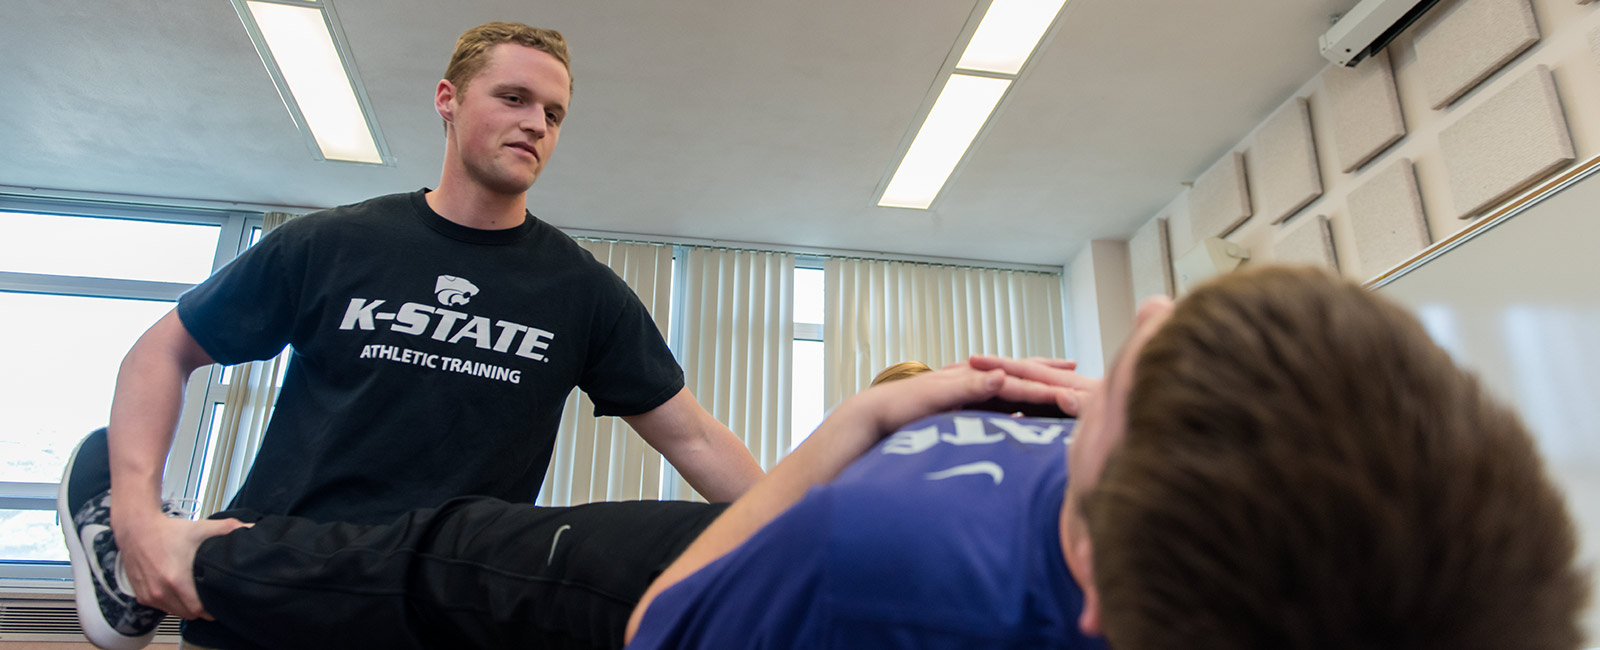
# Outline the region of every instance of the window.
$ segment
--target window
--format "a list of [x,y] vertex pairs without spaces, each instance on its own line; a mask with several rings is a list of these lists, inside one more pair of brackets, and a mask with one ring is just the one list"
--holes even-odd
[[[55,509],[56,488],[70,451],[83,436],[106,422],[119,363],[137,338],[175,305],[178,296],[235,255],[254,215],[209,210],[155,209],[139,206],[67,202],[0,196],[0,315],[0,358],[6,359],[0,380],[0,496],[0,579],[64,579],[70,575]],[[190,391],[191,408],[184,414],[169,463],[168,488],[176,496],[193,488],[185,482],[199,470],[191,467],[200,444],[200,385]],[[204,368],[196,378],[220,375]]]
[[791,416],[792,422],[790,450],[796,447],[823,421],[824,370],[823,366],[824,274],[820,258],[802,258],[797,261],[794,282],[794,336]]
[[[226,409],[225,401],[230,380],[234,377],[234,370],[241,366],[227,366],[205,375],[210,379],[202,385],[198,376],[191,378],[190,399],[200,404],[199,421],[195,446],[185,448],[189,453],[189,462],[184,465],[188,470],[187,476],[177,477],[172,474],[170,458],[167,483],[183,485],[181,495],[175,492],[174,496],[189,499],[199,499],[206,490],[209,476],[209,461],[217,456],[218,439],[216,434],[223,425]],[[257,223],[253,223],[246,228],[238,251],[242,251],[256,244],[263,235],[263,228]],[[279,365],[276,385],[281,386],[287,369],[287,362]],[[193,397],[198,391],[199,397]]]

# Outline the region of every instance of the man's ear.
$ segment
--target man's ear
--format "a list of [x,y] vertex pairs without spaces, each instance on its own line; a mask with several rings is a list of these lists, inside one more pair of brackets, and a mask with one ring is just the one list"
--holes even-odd
[[1100,608],[1093,561],[1093,543],[1087,533],[1076,536],[1070,552],[1074,555],[1075,565],[1080,568],[1081,575],[1077,576],[1084,598],[1083,608],[1079,620],[1080,629],[1085,633],[1094,636],[1102,636]]
[[441,79],[436,89],[435,106],[437,112],[445,122],[453,124],[453,113],[457,95],[457,87],[447,79]]

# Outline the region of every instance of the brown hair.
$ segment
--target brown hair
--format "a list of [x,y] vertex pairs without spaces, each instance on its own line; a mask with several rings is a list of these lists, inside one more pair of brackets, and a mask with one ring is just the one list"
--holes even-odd
[[1189,295],[1144,348],[1135,365],[1125,444],[1111,455],[1100,483],[1082,504],[1094,550],[1094,572],[1107,639],[1121,650],[1182,649],[1574,649],[1583,639],[1577,620],[1589,587],[1574,563],[1576,536],[1560,494],[1547,478],[1530,436],[1513,413],[1490,399],[1474,378],[1458,368],[1409,314],[1362,288],[1313,270],[1268,268],[1230,275]]
[[[457,92],[464,92],[468,83],[481,72],[488,62],[489,50],[502,43],[512,43],[529,47],[549,54],[561,62],[571,79],[570,59],[566,41],[558,31],[532,27],[524,24],[511,22],[491,22],[468,30],[459,37],[444,76],[449,81],[457,88]],[[573,89],[569,80],[569,92]]]
[[906,361],[889,366],[877,375],[870,383],[869,387],[876,386],[883,383],[905,379],[932,371],[930,367],[920,361]]

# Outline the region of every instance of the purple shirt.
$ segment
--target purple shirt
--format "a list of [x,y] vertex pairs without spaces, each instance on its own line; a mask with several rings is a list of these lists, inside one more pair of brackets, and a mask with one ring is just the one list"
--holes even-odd
[[1085,637],[1076,625],[1084,597],[1065,565],[1058,526],[1066,478],[1065,449],[1074,421],[1013,417],[987,412],[957,412],[925,418],[888,437],[829,484],[818,487],[736,549],[659,595],[647,612],[631,649],[678,648],[1105,648],[1101,639]]

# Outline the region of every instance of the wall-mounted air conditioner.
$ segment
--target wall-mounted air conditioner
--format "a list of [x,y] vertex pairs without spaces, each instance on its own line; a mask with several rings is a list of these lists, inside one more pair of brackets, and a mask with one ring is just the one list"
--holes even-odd
[[1395,37],[1435,4],[1439,0],[1363,0],[1339,18],[1331,29],[1319,38],[1319,45],[1323,56],[1337,65],[1352,66],[1383,49]]

